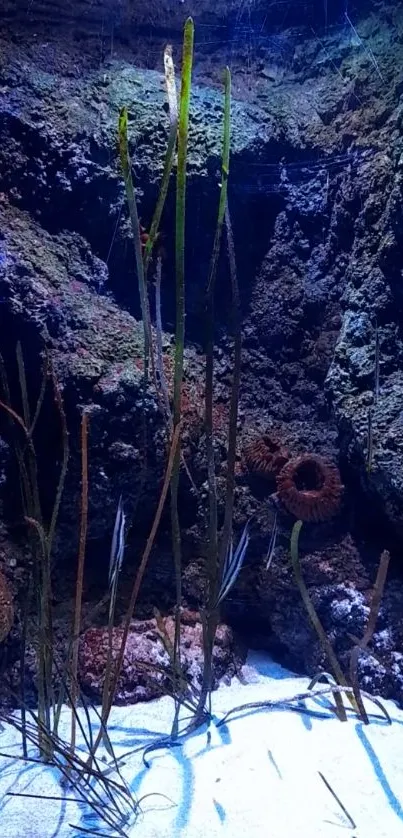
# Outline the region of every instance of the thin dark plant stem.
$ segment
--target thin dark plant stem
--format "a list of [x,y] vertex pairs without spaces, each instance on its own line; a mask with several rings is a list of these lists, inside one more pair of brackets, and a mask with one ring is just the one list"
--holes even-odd
[[227,185],[229,172],[230,138],[231,78],[229,68],[226,68],[224,82],[225,88],[221,177],[221,188],[216,228],[206,290],[206,356],[205,379],[205,431],[209,504],[208,550],[207,561],[208,593],[207,610],[202,612],[204,660],[202,685],[201,690],[200,719],[204,719],[204,707],[206,698],[211,695],[212,681],[212,657],[214,640],[218,623],[218,610],[214,607],[218,597],[219,585],[217,494],[216,484],[215,467],[213,414],[214,372],[214,300],[215,286],[227,201]]
[[[55,530],[66,476],[69,451],[67,426],[60,389],[54,372],[49,353],[46,347],[41,387],[32,422],[29,404],[27,383],[22,346],[17,344],[16,353],[17,365],[22,405],[22,417],[11,407],[9,389],[3,359],[0,359],[0,373],[3,391],[6,401],[0,403],[16,426],[19,433],[23,432],[24,444],[16,436],[15,449],[19,469],[22,503],[25,521],[29,526],[33,557],[32,568],[32,589],[35,593],[39,618],[38,637],[38,714],[42,722],[41,735],[41,753],[46,760],[51,758],[50,730],[51,724],[51,708],[55,709],[52,675],[53,653],[51,570],[51,554]],[[38,467],[33,432],[39,417],[45,394],[46,384],[50,377],[52,382],[56,407],[61,420],[63,456],[49,528],[45,527],[42,512],[38,478]],[[24,680],[24,664],[20,677]]]
[[[126,196],[130,217],[135,255],[135,259],[139,293],[143,325],[143,377],[142,382],[143,404],[145,406],[147,402],[147,394],[149,382],[149,370],[150,360],[156,391],[157,385],[154,364],[151,321],[145,274],[143,260],[140,223],[134,188],[128,138],[128,107],[123,107],[120,112],[118,126],[119,156],[124,179]],[[141,496],[146,480],[148,460],[148,442],[147,419],[144,406],[141,413],[142,458],[137,504]]]
[[[170,484],[174,460],[179,440],[180,430],[180,424],[175,429],[173,436],[163,485],[158,505],[152,526],[135,579],[125,619],[121,643],[111,681],[109,697],[102,714],[102,726],[106,729],[108,719],[117,687],[119,677],[123,662],[128,635],[130,630],[130,626],[144,573],[149,559],[158,529]],[[96,738],[88,763],[90,765],[93,757],[103,737],[102,728]]]
[[28,394],[25,367],[21,344],[18,340],[16,348],[16,355],[19,381],[22,405],[22,414],[24,422],[26,428],[29,429],[31,424]]
[[40,390],[37,401],[33,418],[29,429],[29,433],[32,439],[40,414],[45,396],[49,372],[50,360],[50,355],[47,347],[45,347],[41,382]]
[[[298,544],[300,531],[303,525],[303,521],[296,521],[293,527],[292,532],[290,546],[291,560],[295,578],[299,590],[310,620],[318,636],[324,651],[328,659],[335,678],[338,685],[348,688],[349,686],[332,647],[320,620],[312,601],[302,575],[299,558],[299,549]],[[343,720],[347,720],[344,708],[340,698],[337,692],[335,692],[335,699],[340,716]],[[360,712],[355,699],[351,692],[347,692],[348,699],[356,713],[360,716]]]
[[[80,629],[83,591],[84,571],[88,522],[88,437],[89,417],[88,412],[84,411],[81,420],[81,504],[80,527],[78,559],[73,626],[73,637],[78,637]],[[76,716],[75,709],[77,705],[78,695],[77,675],[78,663],[79,639],[73,641],[71,659],[71,676],[72,680],[71,691],[72,706],[71,711],[71,751],[75,751],[76,735]]]
[[156,321],[156,365],[159,378],[159,383],[162,394],[163,404],[163,410],[167,427],[170,435],[172,434],[173,423],[170,405],[168,384],[163,363],[163,339],[162,324],[161,301],[162,258],[158,255],[157,259],[155,275],[155,299]]
[[119,156],[124,179],[126,195],[131,223],[136,265],[139,292],[143,325],[144,347],[144,379],[147,386],[148,383],[148,373],[152,340],[151,323],[147,292],[144,270],[141,240],[141,231],[133,182],[131,161],[129,153],[128,134],[128,107],[123,107],[120,112],[119,121]]
[[354,646],[351,653],[350,662],[350,678],[354,691],[355,699],[359,707],[361,716],[365,723],[369,723],[368,717],[361,696],[358,680],[358,665],[360,653],[366,651],[375,630],[388,571],[390,559],[390,555],[388,551],[384,550],[381,555],[377,575],[375,582],[372,600],[368,619],[368,623],[361,641]]
[[38,645],[38,715],[41,721],[42,741],[40,750],[46,762],[52,758],[50,734],[51,726],[51,705],[54,707],[52,677],[53,651],[51,613],[51,599],[50,578],[47,571],[49,558],[47,552],[47,543],[46,534],[41,523],[33,518],[26,516],[25,521],[32,529],[36,533],[39,546],[40,565],[38,569],[39,582],[37,588],[38,612],[39,616],[38,635],[37,639]]
[[147,277],[148,269],[153,247],[157,238],[161,219],[168,191],[169,183],[174,161],[174,154],[177,140],[178,122],[178,107],[175,78],[175,72],[172,57],[172,45],[167,45],[164,52],[164,71],[169,111],[169,116],[170,124],[167,151],[165,157],[162,179],[160,190],[152,221],[148,238],[146,244],[143,259],[145,280]]
[[228,250],[232,296],[232,312],[234,343],[234,351],[233,374],[231,393],[228,438],[227,472],[225,510],[223,531],[221,539],[219,565],[219,578],[221,579],[222,571],[231,536],[235,489],[235,473],[237,442],[237,430],[241,372],[242,348],[242,338],[240,298],[235,255],[235,250],[229,209],[227,200],[225,212],[225,222]]
[[[185,323],[185,235],[187,158],[192,69],[193,63],[194,28],[193,20],[188,17],[184,28],[179,118],[178,127],[178,155],[176,189],[175,271],[176,277],[176,320],[173,407],[173,426],[175,431],[181,424]],[[172,539],[175,573],[176,599],[174,648],[175,673],[180,665],[180,612],[182,593],[182,580],[181,537],[178,506],[178,501],[181,453],[180,436],[178,440],[173,463],[171,482],[171,517]],[[176,701],[172,735],[177,734],[178,718],[180,704]]]
[[338,804],[341,809],[348,820],[352,829],[356,829],[356,825],[353,819],[344,805],[330,784],[321,771],[318,771],[318,773],[321,778],[323,782]]
[[49,373],[53,388],[54,402],[58,414],[61,427],[62,453],[62,460],[55,496],[50,523],[47,536],[47,546],[49,558],[49,563],[53,544],[54,536],[58,518],[67,473],[69,457],[69,438],[66,417],[60,388],[52,362],[50,354],[48,359]]
[[28,627],[30,611],[32,600],[33,578],[32,570],[30,570],[28,584],[23,612],[20,657],[20,700],[21,714],[22,736],[22,749],[24,758],[26,758],[28,753],[27,745],[26,728],[25,676],[25,665]]
[[[216,727],[219,728],[226,724],[231,716],[250,710],[269,709],[274,709],[278,708],[287,709],[304,714],[317,716],[318,712],[314,710],[312,711],[303,706],[297,706],[307,699],[314,699],[329,695],[344,694],[350,699],[354,699],[352,687],[344,686],[330,685],[312,691],[309,686],[306,691],[287,698],[249,702],[232,708],[216,723]],[[364,697],[379,708],[383,717],[390,726],[392,724],[392,720],[386,709],[378,699],[363,691]],[[326,715],[321,713],[320,718],[326,717]]]

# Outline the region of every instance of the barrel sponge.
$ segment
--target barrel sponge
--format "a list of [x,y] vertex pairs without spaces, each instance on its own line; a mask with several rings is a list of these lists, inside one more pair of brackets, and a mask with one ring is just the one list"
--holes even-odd
[[243,451],[242,462],[244,470],[253,476],[265,478],[275,478],[288,460],[290,455],[276,436],[270,433],[265,433],[247,444]]
[[308,453],[289,460],[277,475],[277,489],[279,498],[287,510],[302,521],[315,522],[327,520],[336,513],[340,505],[343,487],[341,482],[339,470],[334,464],[327,462],[320,456]]

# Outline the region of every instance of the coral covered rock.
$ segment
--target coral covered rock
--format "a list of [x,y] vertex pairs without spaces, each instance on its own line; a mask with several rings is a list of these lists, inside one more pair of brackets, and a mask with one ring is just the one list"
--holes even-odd
[[[164,693],[168,686],[169,656],[165,648],[155,619],[133,622],[127,641],[123,666],[119,677],[116,698],[116,703],[125,704],[152,699]],[[91,628],[85,632],[80,643],[79,658],[79,678],[83,689],[97,699],[101,697],[104,680],[109,640],[107,628]],[[181,615],[181,660],[184,672],[189,682],[195,687],[200,686],[203,662],[202,637],[202,626],[196,615],[191,612],[187,612]],[[226,625],[219,625],[213,652],[213,674],[215,683],[226,675],[234,674],[235,669],[232,632]],[[123,628],[112,628],[112,646],[113,660],[117,658],[123,633]],[[172,617],[163,618],[164,630],[171,643],[174,636],[174,621]]]
[[13,623],[14,613],[13,602],[11,592],[5,577],[4,574],[0,573],[0,643],[6,638],[10,631]]

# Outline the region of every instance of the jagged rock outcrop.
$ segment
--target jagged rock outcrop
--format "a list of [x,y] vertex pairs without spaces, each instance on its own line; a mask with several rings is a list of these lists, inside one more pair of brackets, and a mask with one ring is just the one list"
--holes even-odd
[[[158,697],[169,689],[169,678],[171,663],[166,646],[173,643],[175,627],[173,618],[161,618],[159,624],[154,618],[144,621],[133,621],[128,638],[124,660],[118,683],[116,698],[118,704],[127,704]],[[79,659],[79,675],[81,686],[94,699],[101,700],[109,645],[108,629],[91,628],[85,633],[80,640]],[[183,672],[190,686],[197,691],[201,686],[203,666],[203,651],[202,628],[200,619],[196,613],[184,611],[181,616],[182,625],[180,655]],[[213,681],[215,686],[224,678],[230,679],[235,673],[240,660],[235,653],[232,633],[228,626],[219,625],[213,651]],[[114,628],[112,634],[112,660],[116,659],[119,652],[123,629]]]
[[[235,238],[243,320],[243,360],[240,421],[240,453],[252,438],[273,433],[292,458],[306,452],[340,464],[344,486],[341,513],[334,522],[305,527],[300,552],[309,587],[346,668],[348,664],[348,633],[359,635],[365,622],[377,558],[383,546],[392,547],[393,580],[388,584],[375,651],[386,658],[384,679],[368,657],[361,664],[366,686],[401,698],[402,637],[399,614],[402,585],[395,540],[402,532],[403,503],[401,286],[402,204],[401,155],[402,29],[396,8],[386,17],[360,20],[360,40],[347,27],[319,37],[282,30],[275,49],[273,40],[233,60],[232,147],[229,199]],[[166,457],[163,423],[155,396],[142,390],[142,335],[130,232],[116,146],[119,107],[128,103],[130,142],[142,223],[148,227],[158,191],[168,125],[162,72],[144,69],[149,58],[136,33],[127,28],[125,45],[117,38],[113,55],[81,51],[73,44],[79,15],[96,31],[103,2],[65,6],[72,28],[61,17],[50,38],[21,39],[22,17],[7,4],[2,26],[16,26],[15,37],[1,40],[0,65],[0,238],[1,350],[13,376],[15,342],[21,339],[33,394],[37,394],[42,335],[48,343],[64,398],[72,445],[57,542],[57,560],[71,571],[77,548],[80,474],[79,421],[82,409],[90,410],[90,497],[88,586],[95,599],[106,582],[109,541],[118,496],[122,491],[131,510],[141,486],[141,521],[123,573],[130,580],[155,507]],[[300,668],[312,672],[324,662],[298,598],[288,563],[288,540],[293,517],[279,508],[279,544],[267,580],[263,568],[276,505],[271,482],[254,485],[238,467],[234,529],[253,516],[252,536],[245,571],[227,603],[228,616],[244,630],[263,628],[269,647],[279,649]],[[203,396],[204,293],[219,193],[223,101],[217,66],[224,66],[229,45],[218,45],[213,62],[196,61],[192,98],[187,211],[187,375],[191,385],[186,401],[199,417]],[[196,477],[196,492],[187,482],[181,489],[186,598],[197,605],[202,595],[206,498],[203,435],[195,433],[189,448],[189,468]],[[222,259],[217,296],[218,345],[215,372],[218,490],[221,513],[226,461],[225,418],[232,367],[228,271]],[[174,316],[174,191],[172,182],[162,223],[164,250],[163,311],[166,355],[170,355]],[[166,519],[145,586],[146,608],[161,597],[168,611],[173,599],[172,560]],[[37,452],[44,464],[51,444],[57,453],[43,478],[49,506],[61,441],[48,403]],[[146,410],[150,455],[146,484],[140,482],[141,418]],[[185,9],[165,2],[161,26],[169,19],[178,33]],[[45,30],[52,5],[38,1],[36,12]],[[376,332],[379,338],[379,393],[375,373]],[[371,406],[372,449],[368,458],[368,410]],[[66,596],[68,573],[56,597]],[[16,497],[16,475],[7,477]]]
[[[170,32],[180,30],[187,16],[192,16],[194,20],[208,26],[212,31],[219,24],[235,24],[244,20],[252,22],[251,14],[256,16],[260,26],[266,23],[266,0],[248,0],[244,5],[237,0],[173,0],[90,0],[31,0],[3,0],[2,7],[3,23],[14,26],[23,25],[25,29],[32,27],[63,30],[64,35],[81,33],[99,35],[102,26],[103,37],[108,36],[113,29],[115,36],[126,34],[129,27],[152,28],[157,31],[165,29]],[[312,4],[312,8],[301,8],[290,2],[288,10],[288,26],[303,22],[308,19],[330,22],[339,19],[343,11],[342,4],[335,3],[326,11],[320,2]],[[284,21],[284,8],[278,9],[275,4],[270,10],[270,19],[273,26]],[[360,3],[356,1],[353,5],[353,11],[360,7]]]
[[0,571],[0,643],[2,643],[8,635],[13,625],[14,613],[12,594],[6,579],[4,575]]
[[153,0],[149,2],[142,0],[76,0],[65,3],[58,0],[35,0],[31,3],[24,0],[13,2],[4,0],[2,10],[4,23],[15,25],[25,17],[25,25],[46,25],[51,28],[74,27],[76,32],[96,32],[102,23],[107,27],[126,27],[132,25],[171,29],[180,28],[187,15],[192,15],[197,21],[207,17],[213,22],[225,20],[238,8],[238,0],[199,0]]

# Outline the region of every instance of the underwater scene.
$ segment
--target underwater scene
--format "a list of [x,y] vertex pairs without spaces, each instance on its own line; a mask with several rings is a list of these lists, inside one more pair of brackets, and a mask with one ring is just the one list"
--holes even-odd
[[403,838],[403,4],[395,0],[0,0],[0,835],[4,838],[239,838]]

